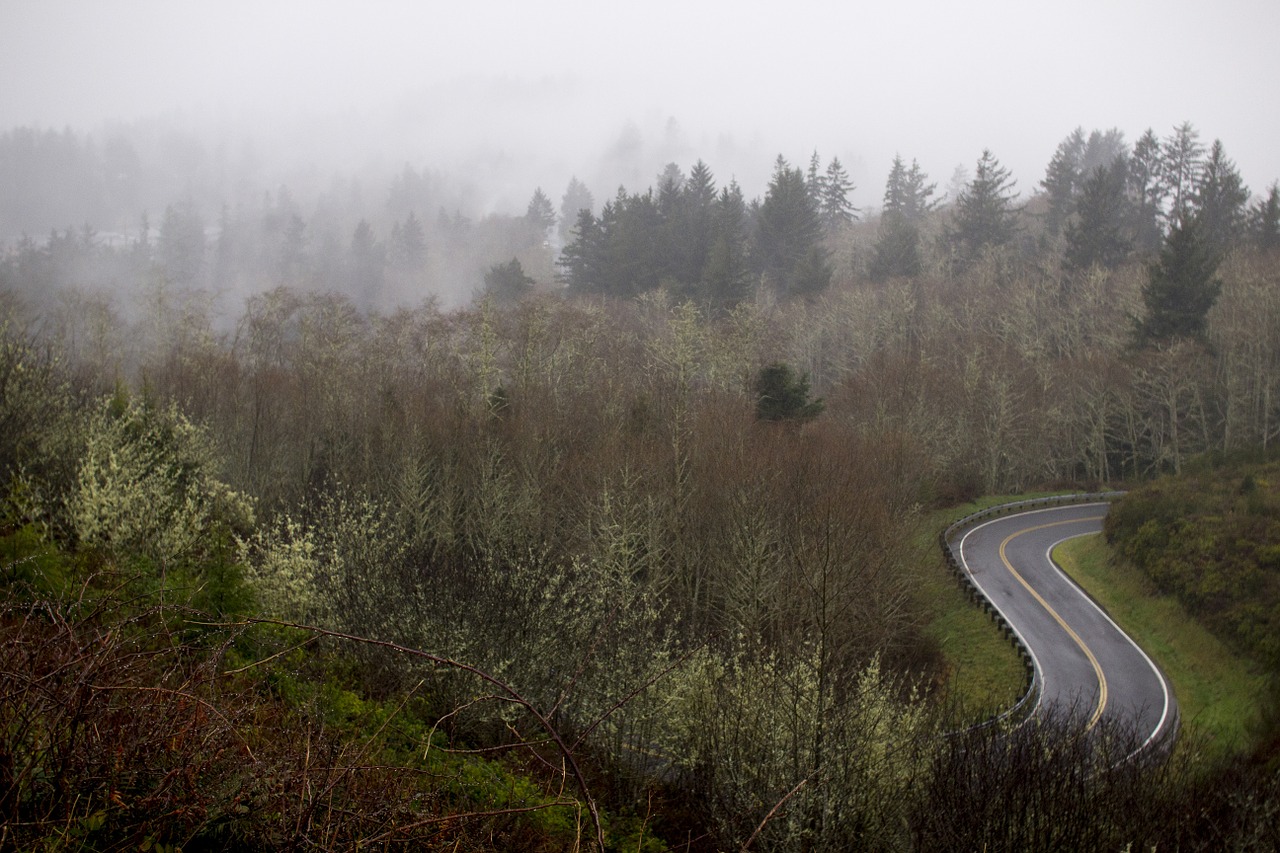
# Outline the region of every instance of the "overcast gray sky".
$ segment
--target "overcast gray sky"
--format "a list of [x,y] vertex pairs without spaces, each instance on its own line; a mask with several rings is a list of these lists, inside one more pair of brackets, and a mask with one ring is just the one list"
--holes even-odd
[[[591,0],[400,2],[89,0],[0,0],[0,129],[26,124],[94,130],[103,119],[133,119],[177,109],[190,116],[252,117],[268,139],[273,122],[312,117],[311,157],[356,147],[389,159],[445,168],[481,168],[523,202],[534,179],[557,198],[569,174],[592,175],[588,157],[642,145],[647,156],[707,160],[722,183],[737,174],[749,195],[759,195],[777,152],[801,164],[812,150],[842,158],[859,185],[854,203],[875,207],[894,152],[913,158],[943,187],[957,164],[971,165],[986,146],[1013,172],[1024,195],[1034,189],[1057,143],[1074,128],[1121,128],[1130,143],[1149,125],[1162,136],[1183,119],[1193,121],[1206,143],[1220,137],[1255,194],[1280,176],[1280,117],[1274,89],[1280,81],[1280,3],[1275,0],[1049,0],[818,2],[811,0],[713,2],[646,0],[623,4]],[[642,190],[662,164],[654,161],[627,183]],[[593,186],[598,199],[613,188]]]

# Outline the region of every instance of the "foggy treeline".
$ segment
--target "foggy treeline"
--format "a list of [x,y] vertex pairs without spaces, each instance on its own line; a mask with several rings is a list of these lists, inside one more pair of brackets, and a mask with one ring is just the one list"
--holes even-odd
[[[904,157],[892,163],[883,189],[855,188],[837,158],[777,159],[765,194],[753,200],[705,163],[656,164],[654,186],[595,194],[580,181],[531,189],[526,210],[467,214],[437,175],[407,165],[378,188],[337,179],[304,206],[287,187],[225,195],[228,182],[181,186],[167,162],[67,134],[14,130],[0,139],[0,168],[29,183],[0,213],[9,232],[82,209],[86,221],[12,242],[0,264],[0,283],[14,379],[5,417],[39,439],[1,445],[12,526],[40,523],[59,542],[113,556],[142,553],[142,571],[223,572],[230,552],[257,611],[461,659],[501,678],[573,734],[610,804],[637,809],[656,788],[709,849],[755,843],[760,849],[1063,849],[1217,843],[1265,826],[1267,810],[1245,782],[1233,825],[1178,817],[1191,785],[1174,767],[1091,774],[1091,749],[1063,732],[1051,750],[1030,730],[1009,741],[938,739],[939,729],[973,721],[947,714],[949,669],[916,592],[923,573],[939,569],[910,539],[922,510],[978,496],[1042,487],[1093,488],[1175,471],[1198,452],[1268,447],[1280,436],[1280,225],[1276,190],[1252,199],[1224,150],[1186,125],[1127,144],[1117,132],[1071,132],[1057,149],[1036,195],[1019,200],[1011,176],[988,150],[948,192]],[[379,697],[430,679],[430,712],[457,742],[487,747],[516,737],[512,716],[475,707],[473,685],[367,654],[353,679]],[[1070,795],[1029,785],[1031,777],[1070,782]],[[30,380],[33,362],[57,380]],[[223,550],[199,542],[213,529]]]

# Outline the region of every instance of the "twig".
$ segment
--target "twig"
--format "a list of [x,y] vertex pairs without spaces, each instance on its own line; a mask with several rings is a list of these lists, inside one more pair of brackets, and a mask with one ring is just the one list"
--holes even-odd
[[762,820],[756,829],[739,850],[746,852],[766,826],[773,818],[783,805],[809,781],[808,776],[802,780],[778,801],[771,809]]

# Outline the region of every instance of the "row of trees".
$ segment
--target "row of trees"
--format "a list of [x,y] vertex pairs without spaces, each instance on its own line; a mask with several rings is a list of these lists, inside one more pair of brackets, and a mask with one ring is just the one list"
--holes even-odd
[[1097,265],[1109,270],[1132,258],[1150,259],[1174,231],[1193,227],[1213,258],[1246,241],[1266,250],[1280,245],[1280,197],[1275,186],[1250,209],[1250,196],[1220,140],[1206,151],[1188,122],[1160,141],[1149,129],[1130,150],[1119,131],[1073,132],[1059,145],[1040,185],[1044,192],[1021,204],[1014,179],[989,149],[981,153],[972,176],[945,208],[917,163],[895,158],[888,177],[875,242],[837,273],[831,262],[841,244],[860,240],[848,227],[857,217],[846,197],[850,186],[837,159],[822,174],[816,154],[807,175],[779,157],[764,198],[746,203],[735,183],[716,194],[709,168],[699,160],[687,183],[673,164],[660,176],[658,191],[634,195],[621,190],[597,218],[588,207],[579,211],[560,263],[562,280],[575,292],[630,296],[663,286],[680,296],[720,308],[761,292],[808,299],[826,289],[834,275],[883,281],[895,277],[917,277],[929,266],[944,274],[961,274],[990,254],[1025,260],[1044,255],[1068,273],[1081,276]]
[[833,158],[823,173],[815,152],[808,175],[779,156],[764,201],[748,204],[735,181],[718,191],[710,167],[698,160],[686,178],[673,163],[659,177],[658,191],[630,195],[622,188],[597,217],[588,207],[578,210],[572,236],[559,261],[561,279],[572,292],[629,297],[661,286],[717,310],[730,308],[753,294],[762,276],[778,296],[810,296],[824,290],[833,275],[824,241],[857,218],[848,196],[853,187],[840,161]]

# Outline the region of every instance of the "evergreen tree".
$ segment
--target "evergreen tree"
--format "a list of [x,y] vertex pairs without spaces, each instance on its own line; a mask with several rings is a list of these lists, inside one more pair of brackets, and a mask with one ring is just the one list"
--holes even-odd
[[833,276],[833,270],[830,264],[828,252],[819,245],[814,244],[805,254],[792,272],[792,280],[790,292],[794,295],[807,298],[815,296],[826,290]]
[[811,202],[816,209],[821,209],[821,203],[824,193],[824,175],[821,169],[821,164],[819,155],[816,148],[811,155],[808,171],[805,177],[805,185],[808,191]]
[[384,283],[385,255],[383,247],[376,239],[372,228],[367,221],[362,219],[358,224],[352,237],[350,253],[351,257],[351,278],[355,292],[365,298],[367,304],[372,304]]
[[986,248],[1008,245],[1017,233],[1017,209],[1013,206],[1016,195],[1010,192],[1016,183],[989,150],[984,150],[977,163],[975,175],[956,200],[954,217],[946,235],[962,268],[976,260]]
[[899,155],[895,155],[887,180],[878,236],[869,270],[871,280],[880,281],[895,277],[914,277],[919,274],[922,264],[919,247],[919,224],[938,202],[929,200],[937,185],[926,183],[927,177],[914,159],[909,170]]
[[1115,267],[1123,261],[1131,247],[1131,240],[1125,235],[1131,218],[1126,192],[1127,166],[1125,158],[1118,158],[1109,167],[1098,167],[1084,185],[1077,203],[1075,214],[1067,225],[1064,264],[1069,271],[1084,271],[1095,265],[1107,268]]
[[518,259],[513,258],[510,262],[491,266],[484,276],[484,294],[501,303],[517,302],[525,296],[533,292],[535,281],[526,275]]
[[1132,217],[1131,232],[1134,236],[1135,248],[1144,253],[1153,252],[1159,248],[1162,239],[1161,214],[1168,194],[1163,183],[1161,160],[1161,143],[1149,127],[1135,144],[1128,166],[1128,189],[1133,203],[1130,208]]
[[776,421],[791,420],[809,420],[821,413],[824,407],[823,400],[809,400],[810,387],[807,374],[798,376],[788,364],[777,362],[761,367],[754,386],[757,397],[757,417],[762,420]]
[[848,197],[855,187],[838,158],[833,157],[828,166],[822,182],[819,203],[820,216],[826,229],[830,232],[858,219],[859,210],[852,205]]
[[657,198],[657,208],[662,217],[669,222],[678,215],[678,210],[686,179],[682,171],[676,163],[672,162],[667,164],[657,178],[658,193]]
[[558,270],[557,278],[573,293],[588,293],[597,291],[600,287],[600,269],[603,247],[603,236],[600,225],[589,206],[578,209],[571,236],[556,263]]
[[539,241],[547,239],[551,228],[556,224],[556,214],[551,202],[539,186],[535,191],[527,207],[525,218],[534,234],[537,235]]
[[1045,217],[1046,229],[1051,236],[1057,236],[1073,212],[1078,188],[1082,178],[1081,169],[1086,144],[1083,129],[1078,127],[1059,144],[1047,167],[1045,177],[1040,183],[1045,191],[1048,208]]
[[1198,176],[1194,198],[1196,213],[1204,228],[1205,237],[1214,251],[1225,252],[1244,235],[1249,194],[1234,163],[1226,156],[1221,140],[1215,140]]
[[[757,242],[758,260],[762,271],[768,274],[781,294],[796,291],[801,264],[806,264],[806,271],[812,272],[810,250],[817,247],[821,234],[821,226],[817,210],[809,194],[804,176],[799,168],[792,168],[783,157],[779,156],[764,200],[759,209]],[[814,284],[813,280],[806,280],[805,285]]]
[[[1128,151],[1123,132],[1114,128],[1106,131],[1092,130],[1083,148],[1079,162],[1079,175],[1082,183],[1096,173],[1099,168],[1109,168],[1116,159],[1127,156]],[[1077,191],[1083,187],[1078,185]]]
[[189,199],[176,205],[166,207],[159,231],[158,246],[159,259],[169,280],[182,285],[191,285],[197,283],[204,269],[205,251],[204,224],[193,202]]
[[567,245],[572,236],[571,232],[578,220],[579,211],[583,209],[594,211],[594,201],[591,191],[574,175],[567,186],[561,202],[559,225],[562,244]]
[[1250,212],[1250,234],[1255,245],[1265,251],[1280,249],[1280,184],[1273,182],[1269,189],[1267,197],[1258,201]]
[[404,272],[413,272],[421,270],[425,266],[427,254],[425,231],[415,212],[410,211],[402,223],[398,222],[393,225],[388,254],[389,263],[392,268]]
[[742,193],[736,182],[732,182],[720,192],[715,207],[715,222],[714,235],[701,277],[707,302],[714,311],[730,310],[749,295],[750,285],[747,244],[747,209]]
[[1173,224],[1160,255],[1148,266],[1147,280],[1141,291],[1146,315],[1135,323],[1135,337],[1138,345],[1150,345],[1178,338],[1204,339],[1207,329],[1207,315],[1221,291],[1221,281],[1215,277],[1220,259],[1205,237],[1202,223],[1194,214],[1188,214]]
[[601,220],[602,254],[599,277],[604,293],[624,298],[656,289],[669,273],[672,259],[663,238],[664,222],[652,192],[628,195],[621,186],[617,196],[602,212]]
[[672,229],[672,245],[678,256],[675,274],[680,283],[690,290],[701,282],[715,236],[717,197],[714,176],[705,162],[699,160],[692,168],[685,182],[677,217]]
[[[910,169],[906,170],[903,185],[901,213],[907,221],[918,224],[924,220],[925,216],[934,210],[938,204],[937,200],[929,201],[936,189],[936,183],[931,184],[927,183],[927,175],[921,170],[917,161],[913,159]],[[886,207],[888,204],[888,197],[886,193]]]
[[901,216],[893,214],[884,214],[881,220],[878,236],[868,273],[872,280],[879,282],[896,277],[912,278],[920,274],[922,266],[919,248],[919,230],[917,225]]
[[219,231],[214,251],[213,276],[215,285],[219,288],[225,287],[231,283],[240,266],[239,248],[235,233],[236,225],[231,216],[229,207],[224,203],[219,216]]
[[1190,122],[1185,122],[1175,128],[1162,144],[1160,164],[1162,184],[1166,191],[1170,207],[1166,215],[1171,224],[1176,224],[1191,213],[1192,205],[1202,166],[1204,149],[1199,142],[1199,135]]

